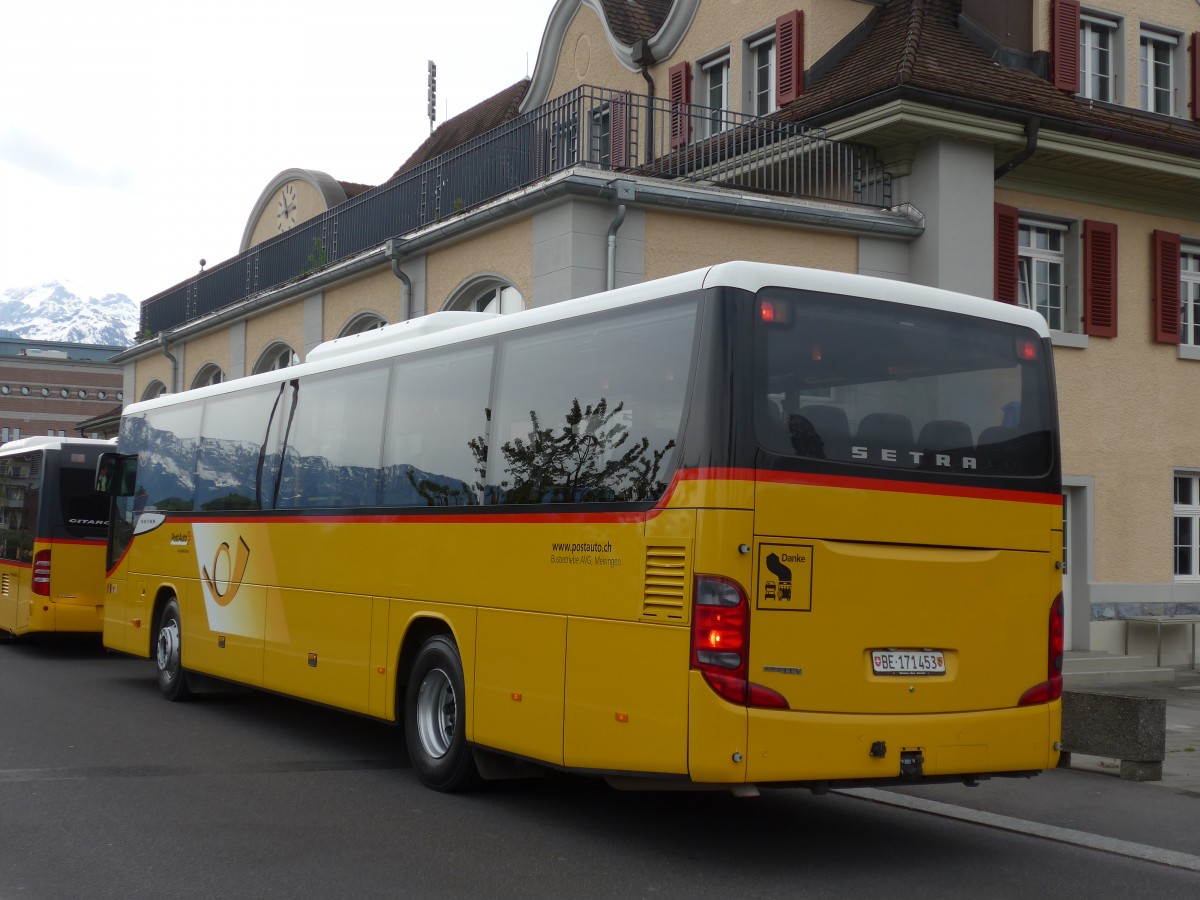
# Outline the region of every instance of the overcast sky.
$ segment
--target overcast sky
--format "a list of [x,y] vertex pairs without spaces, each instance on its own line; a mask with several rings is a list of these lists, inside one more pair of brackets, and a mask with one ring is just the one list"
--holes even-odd
[[426,106],[427,59],[437,63],[438,124],[531,73],[553,0],[389,0],[209,0],[205,3],[159,0],[24,0],[4,6],[0,29],[0,290],[68,279],[95,293],[120,292],[140,301],[194,274],[202,257],[212,264],[236,255],[252,205],[275,175],[290,167],[322,171],[341,181],[376,184],[386,180],[429,134]]

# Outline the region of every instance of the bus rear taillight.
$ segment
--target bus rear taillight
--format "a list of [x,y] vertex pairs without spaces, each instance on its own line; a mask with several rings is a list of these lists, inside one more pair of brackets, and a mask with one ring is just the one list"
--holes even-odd
[[1047,668],[1047,680],[1027,690],[1020,699],[1018,705],[1023,706],[1049,703],[1061,697],[1063,687],[1062,668],[1063,667],[1065,614],[1063,598],[1061,592],[1051,606],[1049,621],[1048,657]]
[[34,556],[32,572],[32,591],[34,595],[49,596],[50,590],[51,550],[45,549],[40,551]]
[[695,597],[693,613],[691,667],[701,672],[706,682],[716,693],[727,701],[741,705],[787,709],[788,705],[784,697],[771,689],[748,681],[750,609],[745,593],[739,585],[731,580],[714,576],[697,576],[695,582]]

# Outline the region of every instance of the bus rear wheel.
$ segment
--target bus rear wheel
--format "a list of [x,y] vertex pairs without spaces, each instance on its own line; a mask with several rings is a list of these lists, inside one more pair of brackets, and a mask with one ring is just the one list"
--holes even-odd
[[426,640],[419,650],[409,675],[405,697],[405,739],[412,765],[421,784],[438,791],[451,792],[474,786],[480,781],[470,746],[465,739],[465,694],[463,670],[458,651],[452,640],[443,635],[435,635]]
[[181,621],[178,603],[174,597],[170,597],[165,604],[159,617],[156,650],[159,689],[162,695],[169,701],[181,701],[190,698],[192,694],[187,682],[187,678],[181,664]]

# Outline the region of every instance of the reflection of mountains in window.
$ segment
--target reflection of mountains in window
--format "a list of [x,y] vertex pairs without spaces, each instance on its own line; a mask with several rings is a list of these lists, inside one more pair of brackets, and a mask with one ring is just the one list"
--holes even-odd
[[[663,460],[675,445],[673,438],[660,447],[652,447],[649,437],[633,438],[621,415],[624,401],[609,409],[607,399],[602,397],[593,405],[582,406],[576,397],[560,428],[544,427],[536,410],[530,412],[530,430],[526,438],[516,438],[500,446],[504,461],[504,474],[499,483],[499,503],[574,503],[654,500],[661,495],[666,486],[658,477]],[[481,455],[482,439],[471,443],[481,468],[486,468],[486,452]]]

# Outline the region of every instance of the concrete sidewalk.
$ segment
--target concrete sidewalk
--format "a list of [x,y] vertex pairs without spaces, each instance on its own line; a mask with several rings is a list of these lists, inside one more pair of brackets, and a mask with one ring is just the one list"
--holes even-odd
[[[1174,681],[1115,683],[1074,687],[1068,678],[1065,689],[1118,695],[1164,699],[1166,706],[1166,754],[1163,764],[1163,777],[1161,781],[1148,781],[1143,784],[1200,794],[1200,672],[1184,668],[1177,670]],[[1071,759],[1071,770],[1095,772],[1119,778],[1120,762],[1116,760],[1073,753]]]

